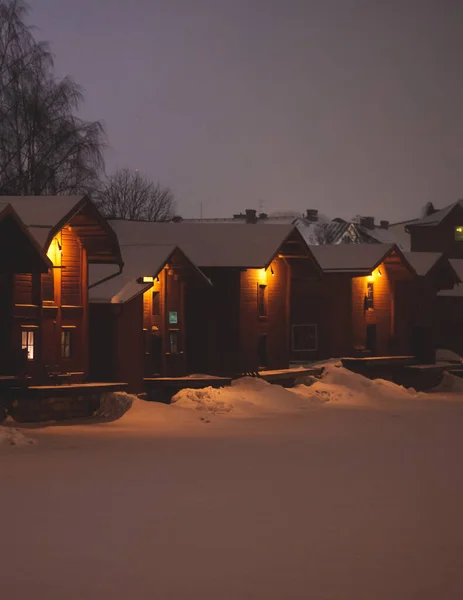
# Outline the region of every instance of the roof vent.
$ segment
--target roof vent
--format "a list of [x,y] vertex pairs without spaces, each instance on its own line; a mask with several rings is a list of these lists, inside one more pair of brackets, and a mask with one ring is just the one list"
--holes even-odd
[[388,230],[389,228],[389,221],[385,220],[381,220],[380,223],[380,227],[383,229]]
[[318,210],[316,209],[307,209],[306,212],[306,219],[309,221],[314,222],[318,221]]
[[360,225],[365,228],[371,230],[373,230],[375,227],[374,221],[374,217],[368,216],[360,216],[359,221]]
[[254,209],[246,209],[245,211],[246,219],[246,223],[250,224],[254,224],[258,222],[257,211]]

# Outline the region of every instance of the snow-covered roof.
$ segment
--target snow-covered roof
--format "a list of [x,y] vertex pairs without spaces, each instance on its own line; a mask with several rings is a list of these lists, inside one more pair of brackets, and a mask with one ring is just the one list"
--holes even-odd
[[460,280],[463,282],[463,259],[449,259],[449,261],[452,267]]
[[54,227],[68,215],[86,196],[73,196],[3,196],[1,201],[11,204],[24,223],[29,227],[46,228],[50,229]]
[[107,265],[97,265],[92,268],[89,295],[90,302],[97,303],[125,303],[151,287],[151,283],[139,283],[139,279],[146,276],[155,278],[172,259],[174,255],[180,255],[185,262],[191,265],[191,267],[204,282],[210,284],[209,280],[203,274],[178,247],[171,245],[161,245],[152,244],[144,246],[130,245],[121,247],[124,265],[122,273],[99,284],[96,282],[108,276]]
[[449,290],[443,290],[439,291],[437,295],[439,296],[450,297],[463,297],[463,283],[461,283],[456,285],[453,289]]
[[262,227],[244,223],[240,225],[228,223],[220,223],[210,224],[185,222],[175,223],[160,223],[133,221],[114,220],[110,222],[119,239],[121,247],[128,245],[172,244],[180,247],[193,262],[200,267],[229,267],[260,268],[268,266],[281,246],[295,229],[294,225],[270,225]]
[[[24,268],[34,267],[34,271],[38,269],[42,272],[46,273],[53,266],[42,247],[24,223],[11,204],[3,201],[0,204],[0,222],[7,218],[12,218],[23,233],[25,237],[26,243],[32,251],[32,255],[30,255],[23,261],[21,261]],[[9,254],[11,247],[6,248],[2,248],[2,255],[4,255],[4,260],[8,262],[10,259]],[[18,236],[14,234],[16,242]],[[5,237],[2,242],[7,243]]]
[[459,200],[437,211],[422,218],[413,221],[408,224],[414,226],[434,226],[440,224],[456,206],[463,207],[463,200]]
[[360,272],[369,273],[376,268],[393,249],[396,248],[394,244],[344,244],[340,245],[325,245],[311,246],[312,252],[324,272]]
[[[117,239],[111,228],[95,206],[87,196],[83,195],[59,196],[3,196],[1,201],[11,204],[14,209],[41,247],[46,249],[55,234],[67,224],[72,222],[72,226],[78,234],[86,249],[89,263],[120,263],[120,253]],[[78,222],[84,216],[85,222]]]
[[442,256],[442,253],[434,252],[404,252],[404,256],[415,271],[420,277],[426,275]]

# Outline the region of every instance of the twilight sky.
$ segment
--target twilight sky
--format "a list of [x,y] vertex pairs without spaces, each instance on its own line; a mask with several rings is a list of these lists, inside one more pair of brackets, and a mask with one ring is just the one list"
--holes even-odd
[[204,217],[226,216],[245,208],[277,210],[316,208],[332,217],[366,214],[395,221],[414,216],[428,200],[440,207],[463,197],[463,8],[457,0],[32,0],[29,21],[38,27],[36,37],[51,42],[58,76],[69,74],[86,89],[83,117],[104,120],[108,131],[107,171],[126,166],[137,168],[172,188],[178,200],[178,210],[184,217],[198,217],[202,200]]

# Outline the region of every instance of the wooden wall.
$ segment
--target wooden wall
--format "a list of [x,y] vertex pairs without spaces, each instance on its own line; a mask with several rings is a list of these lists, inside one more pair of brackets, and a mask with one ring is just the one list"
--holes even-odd
[[313,324],[317,326],[317,348],[313,350],[295,350],[291,342],[291,360],[296,362],[311,361],[333,357],[344,356],[350,353],[352,348],[352,329],[351,312],[352,308],[351,278],[343,274],[325,274],[322,280],[306,277],[293,277],[291,283],[291,334],[295,325]]
[[[288,368],[289,364],[289,337],[290,333],[289,312],[289,303],[290,269],[283,259],[276,258],[267,270],[263,269],[249,269],[241,273],[240,283],[241,291],[240,295],[239,348],[239,354],[240,358],[239,367],[240,372],[256,371],[261,367],[272,369]],[[259,285],[265,285],[266,303],[266,316],[258,316],[258,291]],[[267,351],[267,364],[262,364],[262,359],[259,355],[259,340],[260,336],[265,336]]]
[[[172,265],[167,265],[159,275],[159,282],[155,281],[152,288],[143,294],[143,327],[145,339],[145,377],[151,377],[156,375],[171,376],[182,376],[186,374],[186,343],[185,339],[186,331],[184,308],[185,283],[183,279],[181,268],[176,268]],[[159,314],[153,314],[153,292],[159,294]],[[176,313],[177,323],[169,322],[169,315]],[[177,349],[171,342],[171,335],[176,335]]]
[[[88,305],[87,282],[87,263],[86,254],[76,233],[66,226],[51,243],[48,254],[55,267],[50,273],[41,275],[14,275],[14,318],[13,331],[14,347],[20,352],[22,332],[26,330],[34,332],[34,359],[27,361],[26,372],[38,381],[45,380],[47,371],[74,372],[77,380],[85,380],[88,370],[87,317]],[[62,356],[61,335],[65,329],[71,337],[71,357]],[[61,247],[59,251],[58,242]]]
[[[368,324],[376,324],[376,355],[388,355],[391,351],[391,340],[394,330],[393,313],[394,309],[392,284],[385,268],[382,263],[380,267],[381,275],[380,277],[377,269],[372,276],[356,277],[352,278],[352,303],[353,337],[354,348],[360,348],[365,347]],[[367,292],[367,285],[370,280],[374,286],[374,308],[366,310],[364,308],[364,299]]]
[[454,258],[463,258],[463,241],[455,241],[455,227],[459,226],[463,226],[463,208],[457,205],[443,222],[436,226],[426,227],[411,227],[411,251],[424,251],[443,252],[447,257]]

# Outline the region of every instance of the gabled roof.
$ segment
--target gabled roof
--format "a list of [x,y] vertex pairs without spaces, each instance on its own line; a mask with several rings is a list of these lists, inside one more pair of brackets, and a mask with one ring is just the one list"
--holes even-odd
[[[124,264],[122,273],[90,288],[89,293],[89,300],[93,303],[125,303],[152,287],[152,282],[140,283],[140,279],[146,276],[156,278],[166,265],[174,261],[188,266],[199,281],[205,285],[210,285],[210,281],[205,276],[188,258],[179,247],[168,245],[153,245],[144,246],[134,245],[122,246],[122,252]],[[99,265],[92,268],[92,280],[100,280],[107,276],[107,265]]]
[[169,244],[179,246],[194,263],[200,267],[262,268],[268,266],[291,235],[297,236],[304,246],[308,256],[312,256],[308,247],[295,227],[291,224],[258,226],[247,224],[216,223],[212,224],[182,222],[178,223],[158,223],[134,221],[112,220],[111,225],[118,236],[121,248],[128,245],[143,246],[157,244]]
[[86,250],[89,263],[97,263],[122,264],[121,256],[117,238],[107,221],[101,214],[91,200],[86,196],[3,196],[2,201],[11,204],[23,222],[43,249],[47,249],[55,235],[66,225],[71,225],[73,229],[79,236]]
[[421,276],[425,276],[438,261],[442,258],[443,254],[438,252],[404,252],[405,257],[418,275]]
[[401,256],[406,266],[413,270],[397,246],[393,244],[343,244],[341,245],[327,245],[313,246],[312,250],[323,271],[326,272],[369,274],[383,262],[388,256],[394,252]]
[[52,263],[42,248],[26,227],[10,203],[0,202],[0,270],[18,273],[47,273],[49,269],[53,267]]
[[461,282],[463,282],[463,259],[449,259],[449,262],[457,275]]
[[415,220],[410,222],[406,225],[406,228],[414,227],[429,226],[436,226],[440,224],[455,208],[463,208],[463,200],[458,200],[458,201],[447,206],[439,210],[420,219]]

